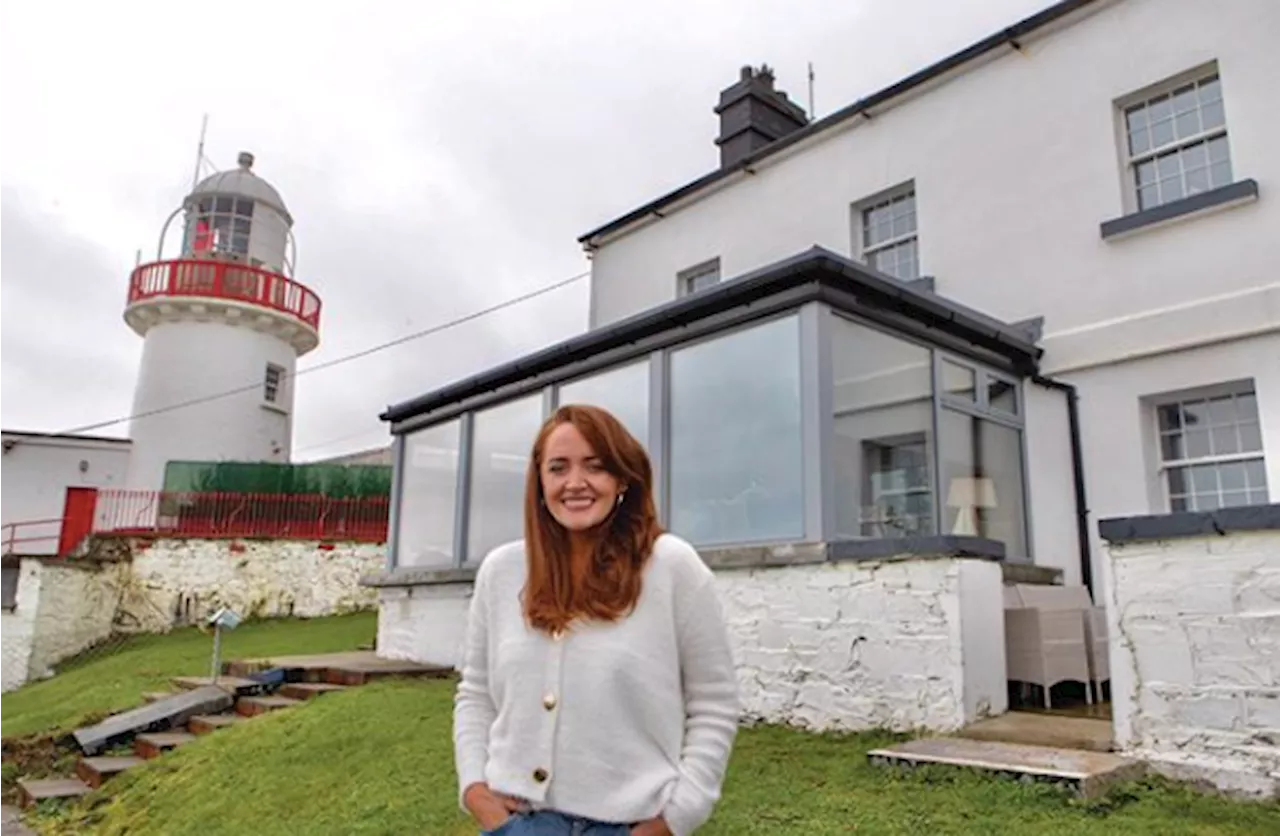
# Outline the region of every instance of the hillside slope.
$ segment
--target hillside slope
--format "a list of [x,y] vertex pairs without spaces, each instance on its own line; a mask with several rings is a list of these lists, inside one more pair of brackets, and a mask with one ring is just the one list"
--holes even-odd
[[[475,835],[476,829],[457,811],[451,735],[452,682],[444,681],[387,681],[335,694],[220,731],[121,776],[76,807],[60,814],[46,813],[36,821],[44,833],[146,836],[184,836],[383,834]],[[1231,803],[1152,780],[1088,808],[1068,801],[1053,789],[984,778],[950,770],[903,775],[867,765],[865,751],[886,741],[885,736],[817,736],[783,728],[745,729],[732,762],[726,795],[714,820],[699,836],[882,834],[988,834],[1007,831],[1043,834],[1241,834],[1280,832],[1280,806]]]

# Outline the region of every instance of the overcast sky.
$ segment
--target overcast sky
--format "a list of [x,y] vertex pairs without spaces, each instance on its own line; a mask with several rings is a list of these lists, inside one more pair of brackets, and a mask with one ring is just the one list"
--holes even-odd
[[[299,278],[324,299],[321,347],[300,360],[302,369],[495,304],[589,269],[577,236],[717,166],[715,101],[745,63],[773,65],[781,88],[806,104],[806,62],[816,65],[816,110],[820,117],[1049,4],[1049,0],[743,0],[372,2],[330,5],[290,2],[6,2],[0,28],[4,134],[0,150],[0,276],[3,286],[0,420],[6,429],[59,431],[128,415],[142,342],[121,320],[128,277],[137,250],[153,260],[161,226],[190,187],[202,114],[210,114],[206,154],[221,168],[233,167],[239,149],[256,153],[255,171],[279,188],[295,219]],[[385,443],[388,435],[376,417],[382,408],[585,330],[587,290],[584,281],[454,329],[298,380],[294,452],[301,461]],[[97,432],[126,436],[125,422]]]

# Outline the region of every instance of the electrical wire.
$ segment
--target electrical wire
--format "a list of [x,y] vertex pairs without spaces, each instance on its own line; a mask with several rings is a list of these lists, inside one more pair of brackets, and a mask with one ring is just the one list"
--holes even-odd
[[[520,303],[530,300],[578,281],[590,274],[586,271],[522,295],[437,325],[390,340],[386,342],[296,371],[291,377],[297,377],[337,366],[459,326]],[[53,433],[31,433],[36,436],[49,438],[80,434],[151,416],[166,413],[261,389],[261,380],[251,384],[191,399],[174,404]]]

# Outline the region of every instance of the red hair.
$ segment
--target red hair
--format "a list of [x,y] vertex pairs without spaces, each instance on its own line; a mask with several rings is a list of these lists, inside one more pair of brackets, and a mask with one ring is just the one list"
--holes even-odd
[[[592,406],[574,405],[561,407],[544,424],[535,440],[527,474],[524,522],[528,577],[523,597],[524,613],[531,627],[548,632],[563,631],[576,617],[613,622],[633,609],[641,593],[643,569],[658,537],[662,534],[652,493],[652,467],[646,451],[615,417],[606,410]],[[618,480],[624,493],[621,503],[599,527],[598,536],[590,561],[573,560],[569,532],[552,517],[543,500],[540,469],[547,440],[555,429],[563,424],[572,424],[591,446],[605,470]]]

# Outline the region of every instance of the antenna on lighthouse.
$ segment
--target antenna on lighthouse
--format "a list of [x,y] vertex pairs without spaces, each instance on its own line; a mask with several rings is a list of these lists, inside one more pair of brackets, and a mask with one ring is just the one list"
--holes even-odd
[[193,193],[200,180],[201,167],[205,159],[204,151],[208,120],[208,114],[203,114],[202,125],[198,145],[191,189]]
[[816,118],[814,93],[815,83],[815,75],[813,62],[808,62],[808,96],[809,114],[811,120]]

